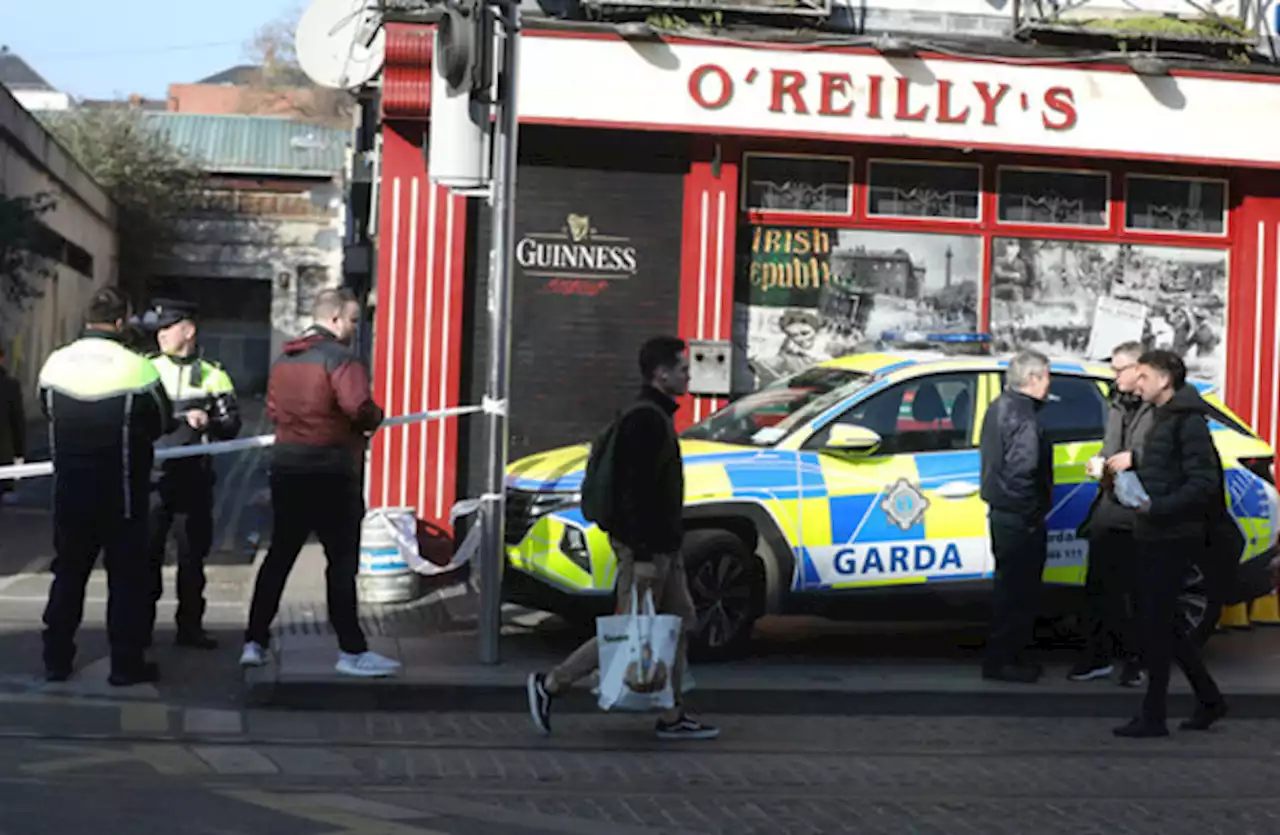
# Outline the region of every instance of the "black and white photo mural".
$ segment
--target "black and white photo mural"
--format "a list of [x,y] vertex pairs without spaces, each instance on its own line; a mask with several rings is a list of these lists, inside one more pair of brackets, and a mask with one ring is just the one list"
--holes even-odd
[[1218,249],[997,237],[993,241],[991,260],[991,328],[994,352],[1001,353],[1034,346],[1050,355],[1104,361],[1114,345],[1127,340],[1141,340],[1147,347],[1171,349],[1185,359],[1190,375],[1222,384],[1225,367],[1225,307],[1229,253]]

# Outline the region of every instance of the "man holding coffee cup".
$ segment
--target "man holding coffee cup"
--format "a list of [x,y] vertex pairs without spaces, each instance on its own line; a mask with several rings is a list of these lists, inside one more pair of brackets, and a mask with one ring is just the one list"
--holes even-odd
[[1101,453],[1086,464],[1087,475],[1100,481],[1098,496],[1078,533],[1089,539],[1089,558],[1086,584],[1087,614],[1087,645],[1067,677],[1074,681],[1088,681],[1113,675],[1116,664],[1121,662],[1120,685],[1140,688],[1146,680],[1137,658],[1133,605],[1136,578],[1134,528],[1136,512],[1117,501],[1114,488],[1115,475],[1134,468],[1153,418],[1153,408],[1137,394],[1137,362],[1145,349],[1137,341],[1123,343],[1112,350],[1111,365],[1116,375]]

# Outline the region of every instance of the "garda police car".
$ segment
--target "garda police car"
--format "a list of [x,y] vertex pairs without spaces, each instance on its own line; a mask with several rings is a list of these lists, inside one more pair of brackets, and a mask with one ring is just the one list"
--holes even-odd
[[[956,618],[985,607],[994,565],[987,529],[987,508],[979,496],[979,430],[987,407],[1001,391],[1006,361],[991,357],[861,353],[824,362],[734,402],[682,433],[686,488],[684,557],[699,618],[692,647],[703,657],[732,655],[743,650],[759,615],[801,613],[864,619]],[[530,456],[509,466],[505,598],[577,619],[612,609],[617,565],[606,535],[584,520],[576,505],[589,447],[578,445]],[[1101,446],[1112,374],[1107,366],[1054,362],[1050,400],[1039,414],[1054,447],[1055,488],[1044,582],[1059,594],[1046,594],[1046,611],[1078,611],[1088,556],[1087,542],[1075,535],[1097,492],[1084,469]],[[1218,412],[1210,425],[1224,464],[1229,505],[1245,540],[1232,603],[1263,595],[1270,589],[1269,563],[1276,551],[1278,503],[1271,448],[1226,408],[1209,385],[1195,384]]]

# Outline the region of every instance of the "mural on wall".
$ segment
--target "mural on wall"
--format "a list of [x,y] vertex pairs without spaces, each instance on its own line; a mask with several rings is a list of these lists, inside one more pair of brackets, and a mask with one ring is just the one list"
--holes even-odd
[[991,315],[992,349],[998,353],[1031,346],[1051,355],[1103,361],[1117,343],[1138,339],[1150,348],[1169,348],[1184,359],[1190,376],[1222,383],[1225,367],[1225,308],[1228,256],[1225,250],[1017,238],[994,238],[991,259]]
[[735,366],[733,388],[738,393],[751,391],[823,360],[876,347],[883,340],[924,334],[973,332],[977,328],[982,242],[975,236],[759,225],[750,228],[742,237],[744,246],[734,311]]

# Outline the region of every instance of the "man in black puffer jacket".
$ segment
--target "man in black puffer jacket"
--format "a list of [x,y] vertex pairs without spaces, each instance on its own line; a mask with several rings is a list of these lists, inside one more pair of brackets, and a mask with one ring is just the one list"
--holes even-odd
[[1159,350],[1146,352],[1139,360],[1139,390],[1144,400],[1156,407],[1151,426],[1134,470],[1150,498],[1138,506],[1133,535],[1138,545],[1137,588],[1143,660],[1150,678],[1140,717],[1114,731],[1118,737],[1166,736],[1167,696],[1171,662],[1177,660],[1193,689],[1199,703],[1192,717],[1181,725],[1184,729],[1203,730],[1226,714],[1226,705],[1192,638],[1176,627],[1176,602],[1194,562],[1203,555],[1210,516],[1223,500],[1220,462],[1207,424],[1208,406],[1193,387],[1186,384],[1186,366],[1175,353]]
[[1032,638],[1047,550],[1046,518],[1051,508],[1053,485],[1052,448],[1039,423],[1038,414],[1050,391],[1050,366],[1047,358],[1036,351],[1022,351],[1010,361],[1006,375],[1008,388],[990,406],[981,429],[981,497],[989,507],[989,529],[995,564],[991,630],[983,665],[983,678],[1029,684],[1039,679],[1043,668],[1020,657]]

